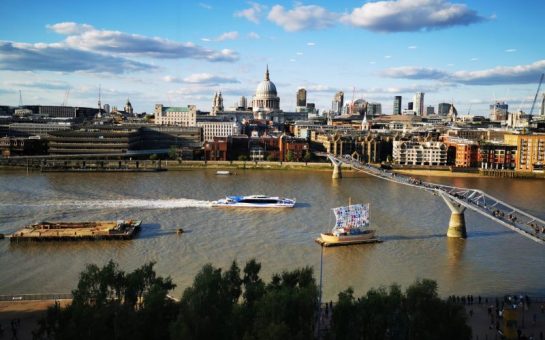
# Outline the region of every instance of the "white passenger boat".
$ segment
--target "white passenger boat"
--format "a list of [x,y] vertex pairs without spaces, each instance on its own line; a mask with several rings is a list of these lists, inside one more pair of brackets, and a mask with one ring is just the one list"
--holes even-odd
[[336,219],[335,225],[330,232],[320,234],[320,237],[315,241],[324,246],[345,245],[363,243],[381,242],[375,236],[375,230],[369,229],[369,204],[356,204],[335,208],[333,209]]
[[228,196],[224,199],[222,199],[212,202],[212,207],[230,207],[265,208],[291,208],[295,205],[296,201],[295,199],[284,198],[276,197],[272,197],[264,195],[252,195],[248,196]]

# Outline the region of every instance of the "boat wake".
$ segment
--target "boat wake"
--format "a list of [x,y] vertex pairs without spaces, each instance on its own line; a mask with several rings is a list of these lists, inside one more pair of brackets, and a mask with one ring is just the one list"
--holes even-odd
[[211,207],[211,201],[198,200],[192,199],[181,198],[177,199],[154,199],[150,200],[144,199],[133,199],[111,200],[93,200],[45,202],[41,204],[2,204],[7,205],[23,207],[50,207],[54,206],[63,207],[71,207],[85,209],[124,208],[164,209],[185,208],[206,208]]

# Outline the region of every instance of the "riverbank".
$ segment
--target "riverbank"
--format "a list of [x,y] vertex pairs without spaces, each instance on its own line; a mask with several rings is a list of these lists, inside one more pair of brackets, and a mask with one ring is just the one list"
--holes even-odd
[[[15,301],[0,301],[0,323],[4,333],[2,337],[8,339],[13,337],[11,326],[12,321],[16,320],[16,331],[17,339],[32,339],[32,331],[36,329],[38,325],[38,321],[43,317],[48,307],[53,306],[56,301],[64,308],[72,302],[68,300],[37,300]],[[495,298],[488,298],[486,303],[484,297],[480,303],[468,304],[464,306],[468,317],[467,321],[472,330],[473,338],[484,339],[493,339],[498,336],[496,326],[504,327],[504,319],[497,317],[498,313],[495,306]],[[518,328],[520,328],[522,334],[538,339],[540,334],[545,333],[545,316],[542,299],[541,302],[535,302],[525,306],[516,311],[514,319]]]
[[[71,303],[71,300],[66,300],[34,300],[14,301],[0,301],[0,324],[4,332],[3,338],[8,339],[14,338],[23,340],[26,339],[32,339],[32,331],[36,329],[40,318],[43,317],[48,307],[53,306],[56,301],[63,307]],[[11,326],[12,320],[16,320],[16,337],[13,337]]]
[[417,169],[405,169],[401,170],[397,169],[392,171],[395,173],[412,176],[418,176],[441,177],[490,177],[488,176],[484,176],[477,172],[452,172],[448,170],[439,170]]

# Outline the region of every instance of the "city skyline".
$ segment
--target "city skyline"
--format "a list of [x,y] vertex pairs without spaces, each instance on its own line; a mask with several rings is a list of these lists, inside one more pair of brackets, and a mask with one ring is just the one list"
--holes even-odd
[[545,9],[545,4],[538,1],[525,2],[523,6],[513,1],[494,3],[479,1],[468,3],[438,0],[362,2],[340,1],[334,5],[326,1],[300,2],[276,1],[258,2],[236,1],[226,3],[215,1],[183,3],[165,1],[137,5],[123,1],[110,4],[102,1],[67,6],[65,1],[24,4],[11,0],[3,3],[5,18],[0,27],[0,104],[17,106],[21,90],[24,104],[60,105],[69,89],[68,105],[96,107],[100,83],[103,104],[121,107],[129,97],[136,111],[152,112],[155,102],[173,106],[194,104],[205,112],[211,109],[215,91],[222,91],[226,109],[245,96],[250,103],[267,64],[281,100],[281,110],[294,111],[297,89],[303,86],[307,91],[307,100],[321,110],[329,110],[336,91],[345,92],[345,102],[360,98],[382,104],[384,114],[392,113],[394,97],[401,94],[404,109],[416,92],[425,92],[424,106],[453,101],[460,114],[488,115],[490,105],[496,100],[506,101],[512,110],[529,110],[541,73],[545,72],[545,49],[538,41],[540,35],[539,16]]

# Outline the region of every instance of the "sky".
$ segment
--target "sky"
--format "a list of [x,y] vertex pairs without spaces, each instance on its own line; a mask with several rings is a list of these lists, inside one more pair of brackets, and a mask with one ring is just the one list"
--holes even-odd
[[122,109],[128,97],[136,112],[152,112],[156,103],[171,106],[195,105],[204,112],[210,110],[215,91],[222,91],[225,107],[233,106],[244,95],[250,100],[268,65],[271,79],[275,83],[283,111],[294,111],[297,88],[307,88],[307,102],[314,102],[319,109],[330,109],[335,91],[345,91],[345,100],[360,99],[382,103],[383,113],[391,114],[394,96],[402,95],[404,109],[416,92],[425,92],[425,106],[452,101],[460,114],[489,115],[489,104],[496,100],[507,101],[512,112],[521,109],[528,112],[535,96],[541,73],[545,73],[545,27],[542,23],[545,12],[545,2],[541,0],[461,1],[437,0],[355,1],[217,1],[157,0],[153,1],[1,0],[0,8],[0,105],[18,105],[21,97],[23,104],[62,105],[96,107],[100,86],[102,102]]

